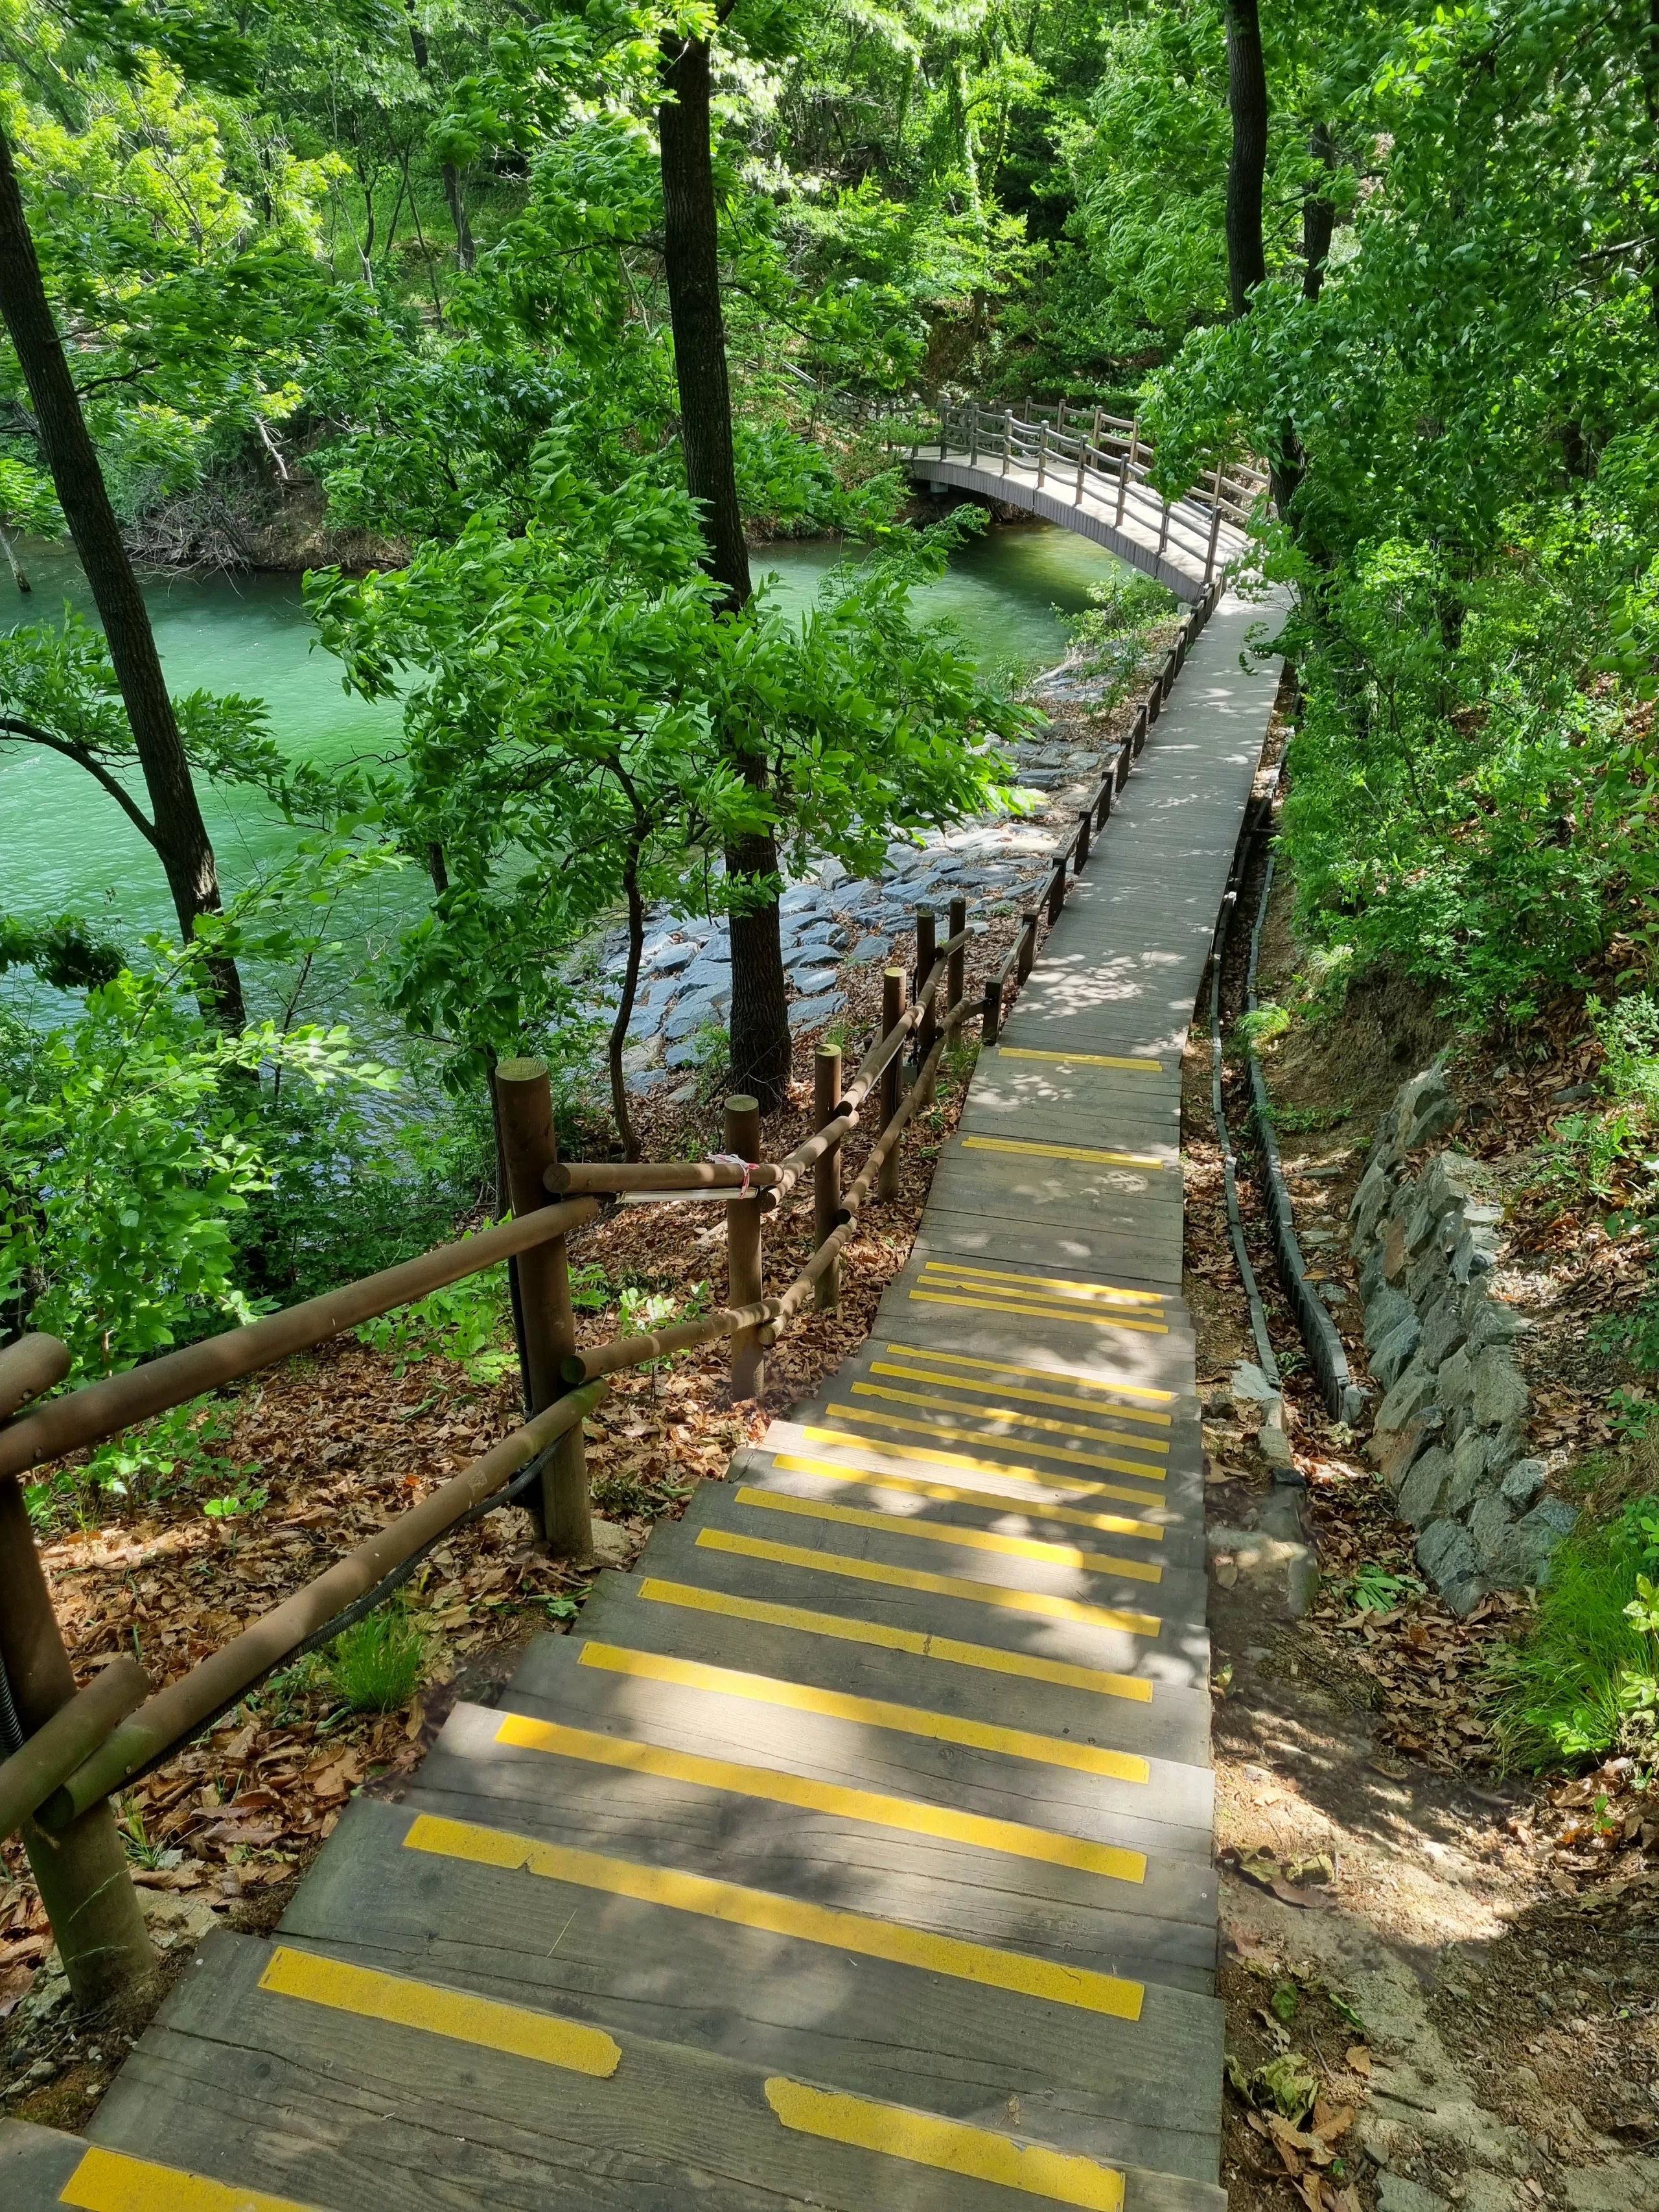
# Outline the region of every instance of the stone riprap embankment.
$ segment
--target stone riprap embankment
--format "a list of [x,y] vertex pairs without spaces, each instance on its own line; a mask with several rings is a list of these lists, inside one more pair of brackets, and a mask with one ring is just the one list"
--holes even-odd
[[1417,1563],[1457,1613],[1467,1613],[1490,1587],[1532,1585],[1547,1577],[1551,1554],[1576,1519],[1576,1509],[1543,1495],[1547,1469],[1526,1441],[1529,1395],[1516,1347],[1530,1324],[1494,1292],[1492,1279],[1503,1255],[1503,1212],[1490,1171],[1454,1149],[1423,1152],[1452,1127],[1459,1109],[1437,1067],[1408,1080],[1384,1115],[1350,1211],[1351,1249],[1358,1269],[1371,1370],[1383,1392],[1369,1449],[1401,1514],[1418,1531]]
[[[1070,805],[1116,754],[1115,742],[1082,743],[1087,714],[1100,705],[1111,675],[1070,662],[1032,684],[1030,696],[1054,718],[1050,727],[1018,744],[1013,763],[1026,811],[983,817],[915,843],[893,842],[879,878],[849,878],[836,860],[822,859],[809,877],[787,887],[780,903],[783,951],[795,1032],[819,1030],[839,1017],[847,1006],[847,970],[910,957],[915,910],[931,906],[943,915],[951,898],[965,898],[975,933],[984,933],[995,910],[1016,913],[1036,901],[1059,838],[1075,833],[1077,808]],[[726,921],[657,915],[647,935],[624,1064],[629,1091],[642,1097],[680,1080],[687,1101],[696,1094],[695,1070],[717,1049],[710,1035],[728,1026],[731,973]],[[611,1018],[626,959],[626,938],[614,931],[603,941],[593,1013]],[[1076,735],[1064,727],[1075,716]]]

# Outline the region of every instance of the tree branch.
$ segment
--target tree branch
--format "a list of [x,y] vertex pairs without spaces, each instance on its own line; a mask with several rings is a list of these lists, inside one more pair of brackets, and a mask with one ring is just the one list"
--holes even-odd
[[159,851],[159,842],[153,826],[122,785],[88,748],[75,741],[60,738],[21,717],[0,713],[0,737],[9,736],[23,738],[59,753],[83,768],[112,796],[151,847]]

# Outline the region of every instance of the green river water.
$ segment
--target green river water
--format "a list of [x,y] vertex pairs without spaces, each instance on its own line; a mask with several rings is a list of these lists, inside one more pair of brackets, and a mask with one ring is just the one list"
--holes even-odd
[[[276,741],[295,756],[325,764],[379,753],[396,744],[397,704],[368,705],[343,691],[337,663],[315,644],[295,576],[194,576],[161,573],[148,579],[145,588],[168,682],[176,694],[200,688],[263,698]],[[23,742],[0,743],[0,908],[29,921],[73,912],[94,921],[118,941],[135,946],[147,932],[173,930],[171,903],[155,857],[109,799],[74,763]],[[945,577],[918,593],[918,611],[950,617],[982,667],[1030,673],[1057,661],[1066,642],[1060,616],[1086,605],[1088,587],[1118,571],[1106,551],[1057,527],[1036,524],[994,529],[959,553]],[[316,963],[301,1018],[331,1020],[347,1013],[368,1042],[392,1042],[350,979],[427,896],[426,878],[416,871],[386,878],[328,919],[339,949]],[[278,865],[292,848],[295,835],[259,796],[203,787],[204,809],[228,894]],[[91,613],[83,580],[69,556],[35,549],[25,560],[34,592],[24,599],[0,580],[0,626],[58,617],[65,603]],[[775,544],[753,556],[757,580],[768,574],[786,608],[805,607],[838,551],[833,541]],[[73,1008],[21,970],[0,979],[0,993],[46,1019]],[[270,1012],[286,988],[282,978],[248,978],[256,1012]]]

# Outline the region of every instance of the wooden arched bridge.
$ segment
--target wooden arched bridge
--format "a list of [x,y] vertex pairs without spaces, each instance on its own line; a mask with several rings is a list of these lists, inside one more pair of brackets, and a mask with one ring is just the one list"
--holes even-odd
[[1252,507],[1268,485],[1263,472],[1237,460],[1222,459],[1181,499],[1167,501],[1152,483],[1153,450],[1136,420],[1116,417],[1100,409],[1071,409],[1062,398],[1052,408],[1027,402],[1021,414],[968,402],[940,408],[936,439],[912,447],[912,477],[936,489],[952,488],[1015,507],[1091,538],[1192,604],[1243,549]]

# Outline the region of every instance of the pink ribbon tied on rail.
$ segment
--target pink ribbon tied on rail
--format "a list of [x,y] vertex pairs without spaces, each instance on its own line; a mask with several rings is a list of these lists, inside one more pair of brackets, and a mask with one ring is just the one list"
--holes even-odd
[[736,1195],[739,1200],[745,1199],[750,1194],[750,1176],[761,1163],[746,1161],[739,1155],[723,1152],[706,1155],[708,1164],[729,1165],[740,1168],[743,1173],[742,1185]]

